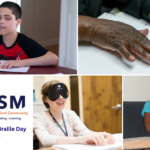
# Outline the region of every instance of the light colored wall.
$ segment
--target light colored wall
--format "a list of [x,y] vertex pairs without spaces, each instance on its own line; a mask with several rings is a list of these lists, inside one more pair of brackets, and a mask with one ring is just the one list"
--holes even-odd
[[77,70],[77,50],[78,40],[77,42],[78,34],[78,27],[77,23],[78,17],[77,13],[78,7],[77,8],[78,4],[77,6],[78,1],[76,0],[62,0],[61,11],[61,24],[60,33],[59,50],[59,66],[61,66],[74,69]]
[[25,34],[36,41],[43,46],[48,46],[56,44],[60,43],[59,42],[59,37],[60,19],[60,9],[61,1],[59,0],[22,0],[21,3],[21,7],[23,12],[21,28],[21,33],[23,33]]
[[123,76],[123,100],[126,101],[145,101],[150,100],[150,76]]
[[[52,76],[33,76],[33,87],[35,90],[36,102],[42,102],[42,95],[40,94],[41,88],[45,82],[46,83],[47,81],[56,80],[57,80],[61,82],[66,84],[68,88],[69,92],[69,96],[70,94],[71,96],[70,89],[70,77],[68,76],[63,75],[65,76],[54,76],[50,75]],[[66,110],[70,110],[71,108],[71,103],[70,96],[67,98],[67,102],[65,108]]]
[[80,118],[83,123],[84,119],[83,108],[83,101],[82,88],[82,76],[78,76],[78,86],[79,92],[78,90],[79,94],[79,108],[80,114]]

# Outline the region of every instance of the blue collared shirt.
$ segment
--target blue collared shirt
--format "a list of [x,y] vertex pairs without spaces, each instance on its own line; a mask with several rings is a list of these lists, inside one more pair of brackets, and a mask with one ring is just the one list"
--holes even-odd
[[150,113],[150,100],[146,102],[143,108],[141,115],[144,117],[144,114],[145,112]]

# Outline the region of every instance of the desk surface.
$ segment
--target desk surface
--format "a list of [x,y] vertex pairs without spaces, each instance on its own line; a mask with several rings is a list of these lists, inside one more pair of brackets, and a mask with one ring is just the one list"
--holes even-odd
[[138,137],[134,138],[127,138],[122,141],[124,141],[123,145],[123,149],[126,149],[124,150],[129,149],[149,149],[150,147],[150,137]]
[[21,73],[7,72],[0,72],[0,74],[24,74],[22,75],[31,74],[55,74],[59,73],[68,74],[77,74],[77,70],[75,70],[68,68],[57,66],[38,66],[40,67],[36,66],[32,66],[32,68],[31,66],[27,73]]

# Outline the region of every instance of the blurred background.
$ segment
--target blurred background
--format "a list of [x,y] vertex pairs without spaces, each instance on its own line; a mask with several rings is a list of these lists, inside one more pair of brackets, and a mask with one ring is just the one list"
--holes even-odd
[[121,133],[122,131],[122,77],[120,76],[33,76],[33,86],[35,98],[33,103],[34,107],[33,106],[34,113],[37,112],[41,112],[47,109],[45,107],[43,104],[40,92],[42,85],[46,82],[52,80],[57,80],[66,84],[69,90],[70,95],[68,97],[65,109],[75,111],[82,121],[90,130],[97,131],[104,131],[112,133]]
[[142,111],[146,102],[149,100],[150,100],[150,76],[123,76],[123,137],[124,139],[142,137],[148,137],[149,135],[150,134],[146,131],[144,123],[144,118],[141,114]]
[[126,101],[144,101],[144,102],[150,99],[150,76],[124,76],[123,79],[123,100]]
[[[21,26],[18,27],[17,31],[22,33],[26,35],[34,40],[43,46],[43,47],[59,56],[59,66],[70,68],[77,70],[77,1],[73,0],[19,0],[8,0],[14,2],[15,2],[21,6],[23,13]],[[6,0],[0,0],[0,4],[3,2],[8,1]]]

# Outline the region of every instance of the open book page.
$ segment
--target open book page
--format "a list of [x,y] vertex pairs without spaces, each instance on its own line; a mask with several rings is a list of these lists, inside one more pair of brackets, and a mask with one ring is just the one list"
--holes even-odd
[[131,20],[137,23],[137,24],[140,23],[144,26],[150,26],[150,23],[147,21],[143,19],[139,19],[135,17],[130,15],[130,14],[124,12],[120,12],[114,15],[124,19]]
[[[9,69],[0,69],[0,71],[11,72],[19,72],[26,73],[29,69],[31,67],[26,66],[28,67],[13,67]],[[9,61],[4,60],[0,60],[0,66],[4,63]]]
[[57,145],[53,145],[52,147],[59,150],[84,150],[82,149],[91,150],[104,150],[115,149],[122,148],[123,143],[122,134],[116,134],[112,135],[114,136],[116,141],[115,142],[115,143],[110,145],[104,146],[99,146],[87,144],[69,144]]
[[117,133],[119,134],[113,134],[114,137],[116,141],[118,141],[122,142],[123,140],[123,134],[121,133]]

